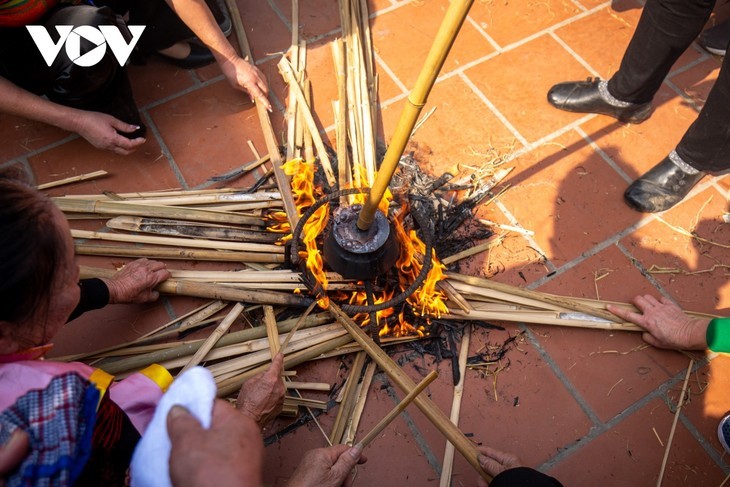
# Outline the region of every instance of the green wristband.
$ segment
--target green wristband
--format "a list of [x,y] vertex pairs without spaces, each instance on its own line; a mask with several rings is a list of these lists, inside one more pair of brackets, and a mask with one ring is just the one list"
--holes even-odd
[[715,318],[709,322],[706,334],[706,338],[709,349],[715,352],[730,352],[730,318]]

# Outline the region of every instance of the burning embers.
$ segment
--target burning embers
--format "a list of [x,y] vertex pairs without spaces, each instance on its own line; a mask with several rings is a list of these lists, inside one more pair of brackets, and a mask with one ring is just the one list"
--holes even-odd
[[[329,204],[323,204],[312,213],[307,211],[325,194],[314,185],[314,165],[294,158],[284,165],[284,172],[291,177],[292,190],[299,216],[306,215],[300,235],[301,247],[298,253],[314,283],[311,288],[321,307],[326,308],[329,304],[327,276],[324,269],[325,264],[320,249],[323,244],[319,236],[324,234],[329,222]],[[399,212],[388,219],[400,247],[395,266],[372,281],[372,301],[368,303],[367,291],[356,291],[351,293],[337,292],[331,298],[351,304],[355,308],[376,306],[392,300],[408,289],[419,277],[423,268],[423,260],[427,247],[413,228],[405,228],[412,219],[405,219],[409,214],[408,201],[403,201]],[[435,288],[443,278],[443,266],[432,249],[430,271],[422,277],[423,281],[405,300],[409,307],[408,312],[397,303],[375,313],[380,336],[424,335],[425,330],[422,326],[416,327],[408,323],[404,317],[409,314],[423,318],[438,317],[448,312],[442,292]],[[358,312],[353,318],[363,326],[370,325],[371,315],[367,312]],[[380,211],[389,212],[392,197],[389,192],[379,206]],[[353,194],[351,200],[355,203],[362,203],[365,194]],[[288,225],[282,224],[278,230],[286,230]]]

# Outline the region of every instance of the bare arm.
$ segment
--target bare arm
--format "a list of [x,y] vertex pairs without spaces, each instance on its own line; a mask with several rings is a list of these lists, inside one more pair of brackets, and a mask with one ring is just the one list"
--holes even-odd
[[225,76],[234,87],[248,92],[252,99],[264,104],[267,109],[271,111],[271,105],[267,98],[268,90],[268,84],[262,72],[252,64],[241,58],[222,33],[209,9],[203,0],[165,0],[182,20],[211,51],[214,55]]
[[21,88],[4,78],[0,77],[0,92],[4,94],[0,99],[0,112],[6,113],[49,124],[68,131],[77,133],[97,148],[109,150],[121,155],[127,155],[134,151],[138,146],[145,142],[145,138],[128,139],[118,134],[117,130],[124,132],[133,132],[137,127],[123,122],[111,116],[103,113],[80,110],[55,103]]

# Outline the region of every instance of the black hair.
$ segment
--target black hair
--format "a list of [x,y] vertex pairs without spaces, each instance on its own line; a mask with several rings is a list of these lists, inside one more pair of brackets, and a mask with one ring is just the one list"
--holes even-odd
[[39,312],[47,313],[56,280],[56,276],[64,260],[66,242],[53,219],[53,202],[22,179],[17,172],[4,171],[0,175],[0,320],[12,323],[24,323],[31,319]]

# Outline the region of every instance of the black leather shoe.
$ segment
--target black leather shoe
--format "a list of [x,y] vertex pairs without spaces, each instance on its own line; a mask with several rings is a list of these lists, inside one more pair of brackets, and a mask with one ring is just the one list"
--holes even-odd
[[604,114],[615,118],[624,123],[640,123],[649,118],[652,112],[652,103],[632,104],[627,107],[616,107],[606,102],[600,95],[599,86],[600,79],[589,79],[587,81],[567,82],[556,84],[548,92],[547,99],[550,104],[559,109],[571,112]]
[[224,0],[206,0],[206,3],[211,11],[218,25],[226,38],[231,34],[233,28],[229,10]]
[[175,58],[159,53],[159,55],[172,64],[184,69],[193,69],[205,66],[215,62],[215,58],[209,49],[196,43],[189,42],[190,48],[190,53],[186,57],[181,59]]
[[702,170],[696,174],[688,174],[672,162],[671,158],[667,157],[645,174],[631,184],[624,193],[624,198],[629,206],[641,212],[650,213],[665,211],[679,203],[702,178],[706,174]]

